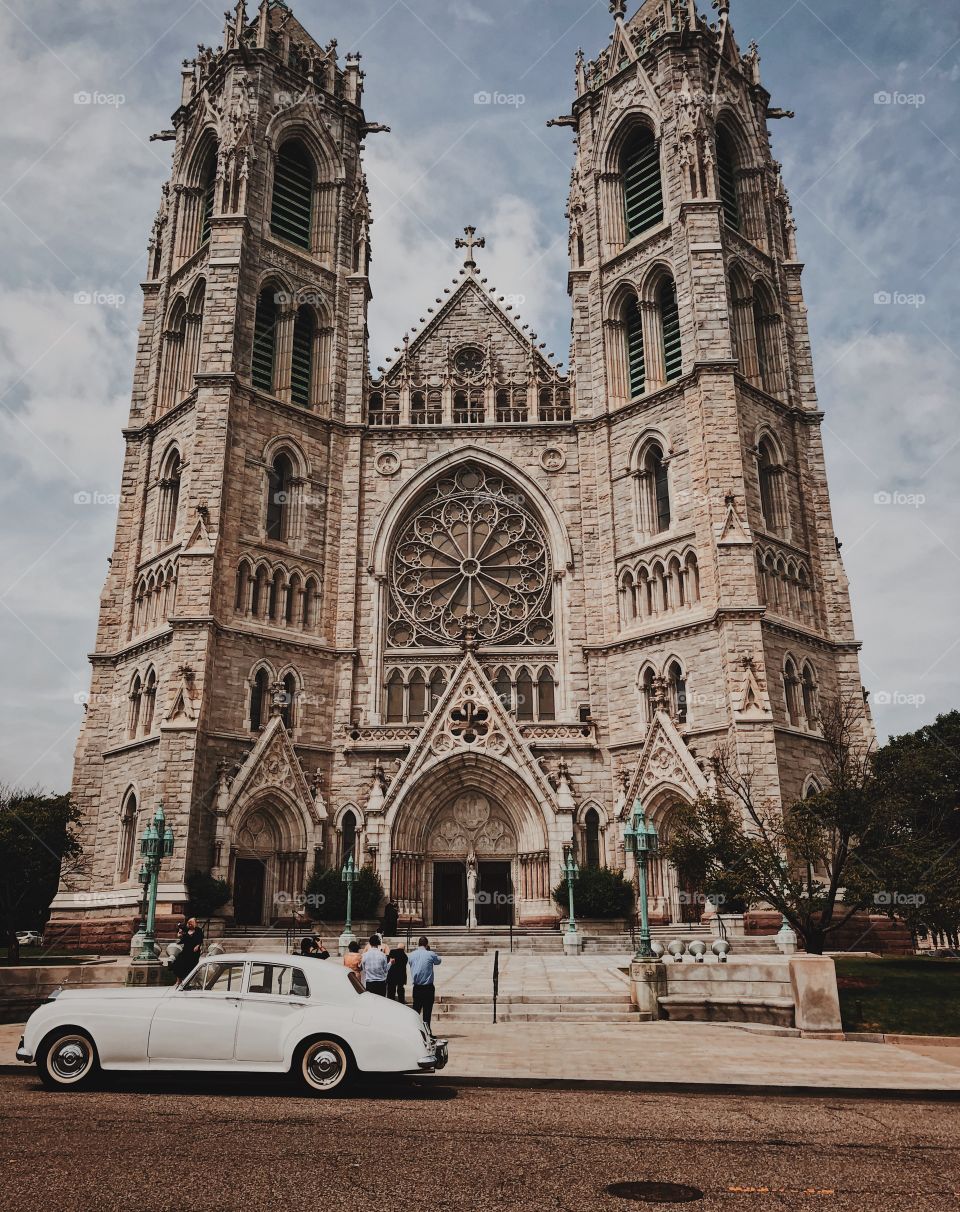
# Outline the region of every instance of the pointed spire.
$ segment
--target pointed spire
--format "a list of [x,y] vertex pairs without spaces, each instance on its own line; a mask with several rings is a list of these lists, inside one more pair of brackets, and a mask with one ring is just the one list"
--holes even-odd
[[626,12],[626,0],[610,0],[609,8],[611,13],[614,17],[615,21],[620,22],[624,19]]

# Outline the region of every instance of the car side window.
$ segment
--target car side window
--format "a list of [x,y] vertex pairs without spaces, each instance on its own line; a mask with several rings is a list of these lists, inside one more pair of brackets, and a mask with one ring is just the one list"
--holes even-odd
[[302,971],[287,965],[264,963],[252,963],[248,992],[252,994],[271,995],[281,997],[294,996],[309,997],[309,985]]
[[201,991],[237,995],[241,992],[243,977],[243,963],[206,963],[200,967],[182,987],[182,991]]

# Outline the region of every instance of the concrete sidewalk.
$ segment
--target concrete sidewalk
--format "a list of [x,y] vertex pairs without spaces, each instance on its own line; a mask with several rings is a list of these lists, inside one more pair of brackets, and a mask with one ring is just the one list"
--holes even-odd
[[[654,1088],[749,1089],[776,1094],[795,1092],[922,1094],[960,1098],[960,1047],[913,1047],[794,1038],[729,1026],[696,1023],[578,1024],[520,1022],[496,1024],[455,1024],[449,1030],[450,1063],[443,1073],[444,1080],[510,1085],[564,1084],[645,1086]],[[0,1026],[0,1070],[30,1072],[15,1061],[15,1050],[23,1029],[20,1025]]]

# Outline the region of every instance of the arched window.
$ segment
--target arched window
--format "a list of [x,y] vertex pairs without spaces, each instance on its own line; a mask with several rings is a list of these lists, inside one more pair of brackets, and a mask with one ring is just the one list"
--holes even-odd
[[301,617],[303,629],[311,629],[316,625],[317,617],[317,607],[319,595],[319,582],[312,576],[307,578],[304,586]]
[[396,668],[387,679],[386,688],[386,719],[388,723],[403,723],[405,718],[405,688],[403,674]]
[[297,682],[296,677],[292,672],[288,672],[282,680],[282,704],[280,713],[285,727],[288,731],[292,731],[296,720]]
[[301,576],[297,573],[293,573],[290,577],[285,601],[284,620],[287,624],[292,625],[299,622],[301,617],[300,611],[301,605],[300,601],[301,593]]
[[276,373],[277,331],[280,318],[275,287],[269,285],[260,292],[257,300],[254,330],[251,377],[254,388],[273,395],[276,389]]
[[647,725],[653,720],[655,712],[654,699],[654,692],[655,674],[652,667],[647,666],[641,676],[639,685],[643,718],[642,722]]
[[623,184],[623,196],[628,240],[657,225],[663,220],[664,209],[658,141],[649,129],[641,127],[633,133],[624,147],[620,160],[620,171]]
[[270,586],[268,609],[268,619],[275,621],[279,620],[283,613],[283,599],[285,580],[285,573],[279,569],[274,572]]
[[288,540],[291,487],[293,477],[293,467],[290,457],[283,453],[279,453],[274,458],[268,470],[268,490],[266,520],[266,538],[283,543]]
[[185,377],[184,363],[187,327],[187,313],[186,302],[182,297],[178,297],[171,306],[163,339],[162,366],[159,394],[159,405],[162,412],[179,403],[183,395],[183,384]]
[[143,711],[142,730],[144,735],[149,735],[152,730],[154,718],[157,687],[157,678],[155,670],[151,667],[146,677],[143,689]]
[[161,470],[159,485],[160,489],[157,517],[157,538],[162,543],[170,543],[175,535],[179,503],[182,466],[179,451],[174,448],[168,453]]
[[638,470],[639,499],[638,504],[638,529],[648,535],[669,531],[671,523],[671,511],[668,470],[662,446],[657,442],[650,442],[641,459]]
[[436,707],[446,690],[447,681],[444,671],[440,669],[435,669],[431,674],[429,687],[430,693],[430,710],[432,711]]
[[236,575],[235,598],[235,611],[246,615],[249,605],[252,574],[250,563],[245,559],[240,561]]
[[785,661],[783,677],[784,681],[785,702],[788,720],[791,726],[798,727],[800,722],[800,680],[797,674],[796,665],[790,657]]
[[142,703],[142,682],[139,674],[135,674],[129,696],[130,706],[128,718],[128,735],[131,740],[136,737],[139,729],[141,707]]
[[212,143],[203,165],[201,185],[202,192],[201,199],[202,206],[199,236],[199,245],[205,244],[210,238],[212,218],[215,210],[215,200],[218,156],[216,143]]
[[408,718],[411,723],[421,722],[427,715],[427,685],[422,671],[418,669],[411,673],[408,686]]
[[537,718],[542,721],[555,719],[556,708],[555,704],[556,696],[556,689],[553,672],[544,666],[539,672],[537,682]]
[[589,808],[584,819],[584,833],[585,863],[586,867],[598,868],[600,864],[600,817],[596,809]]
[[534,710],[535,692],[533,679],[528,669],[524,667],[518,672],[516,680],[516,717],[518,721],[534,721]]
[[772,395],[782,394],[784,386],[780,339],[781,320],[772,293],[763,282],[755,282],[753,294],[753,323],[756,343],[759,386]]
[[741,230],[741,215],[737,177],[738,159],[733,139],[729,131],[721,125],[717,130],[717,169],[720,199],[726,225],[736,231]]
[[622,577],[620,585],[621,618],[624,623],[629,623],[637,618],[638,611],[637,594],[635,580],[632,572],[628,570]]
[[281,239],[309,250],[311,245],[315,169],[313,159],[300,139],[289,139],[281,146],[277,155],[271,212],[271,233]]
[[685,677],[678,661],[672,661],[667,670],[667,686],[671,715],[678,723],[685,723],[687,719],[687,690]]
[[667,277],[662,282],[658,290],[657,298],[662,330],[665,378],[668,382],[679,377],[682,372],[682,359],[680,321],[675,284],[672,278]]
[[815,731],[819,726],[819,701],[818,690],[815,672],[810,662],[804,662],[801,675],[801,682],[803,710],[807,728]]
[[344,865],[352,854],[356,863],[357,859],[355,853],[357,838],[357,816],[351,811],[346,811],[341,822],[341,843],[340,866]]
[[770,438],[765,436],[759,441],[757,449],[757,466],[761,506],[764,526],[769,533],[784,535],[787,527],[786,505],[783,480],[784,470],[780,457]]
[[643,394],[646,386],[646,376],[643,321],[638,299],[632,295],[626,306],[624,325],[629,382],[629,398],[632,399]]
[[496,673],[494,681],[494,691],[506,711],[512,711],[513,686],[510,671],[504,667],[500,667]]
[[315,315],[311,307],[304,305],[297,311],[293,327],[291,389],[291,399],[293,403],[303,407],[311,407],[314,401],[314,353],[317,328]]
[[260,731],[267,721],[269,714],[270,675],[267,669],[261,668],[257,673],[251,688],[250,705],[250,725],[251,731],[256,732]]
[[124,799],[120,816],[120,832],[118,850],[117,872],[120,879],[125,880],[131,878],[134,859],[136,851],[136,839],[138,811],[135,791],[131,787]]

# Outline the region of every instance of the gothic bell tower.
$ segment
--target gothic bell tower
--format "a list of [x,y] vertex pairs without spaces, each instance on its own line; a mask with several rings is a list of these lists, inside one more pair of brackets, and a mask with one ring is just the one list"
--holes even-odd
[[803,794],[822,745],[819,704],[827,697],[861,699],[861,684],[846,581],[832,524],[793,216],[769,136],[770,121],[793,115],[775,107],[761,81],[757,46],[739,50],[726,0],[715,0],[716,19],[704,17],[693,0],[646,0],[631,17],[623,0],[613,0],[610,43],[594,58],[577,55],[573,109],[550,124],[574,129],[577,147],[569,197],[572,354],[578,416],[594,419],[581,433],[582,460],[597,468],[596,501],[603,602],[597,621],[604,638],[591,646],[593,662],[610,695],[610,739],[626,769],[641,762],[658,720],[673,727],[690,750],[705,754],[729,735],[750,758],[770,802],[788,805]]
[[262,0],[252,18],[243,0],[227,16],[222,45],[185,62],[173,127],[155,137],[173,143],[172,170],[151,235],[115,547],[101,605],[89,703],[77,748],[73,794],[83,813],[88,875],[57,894],[51,926],[81,942],[126,940],[138,903],[139,833],[160,800],[177,839],[160,888],[160,914],[182,911],[188,874],[209,871],[230,881],[249,921],[266,921],[277,888],[299,888],[324,846],[323,780],[333,732],[332,704],[341,660],[334,643],[341,523],[342,421],[360,402],[366,359],[369,249],[367,192],[360,157],[365,134],[359,55],[339,59],[335,40],[318,44],[281,0]]

